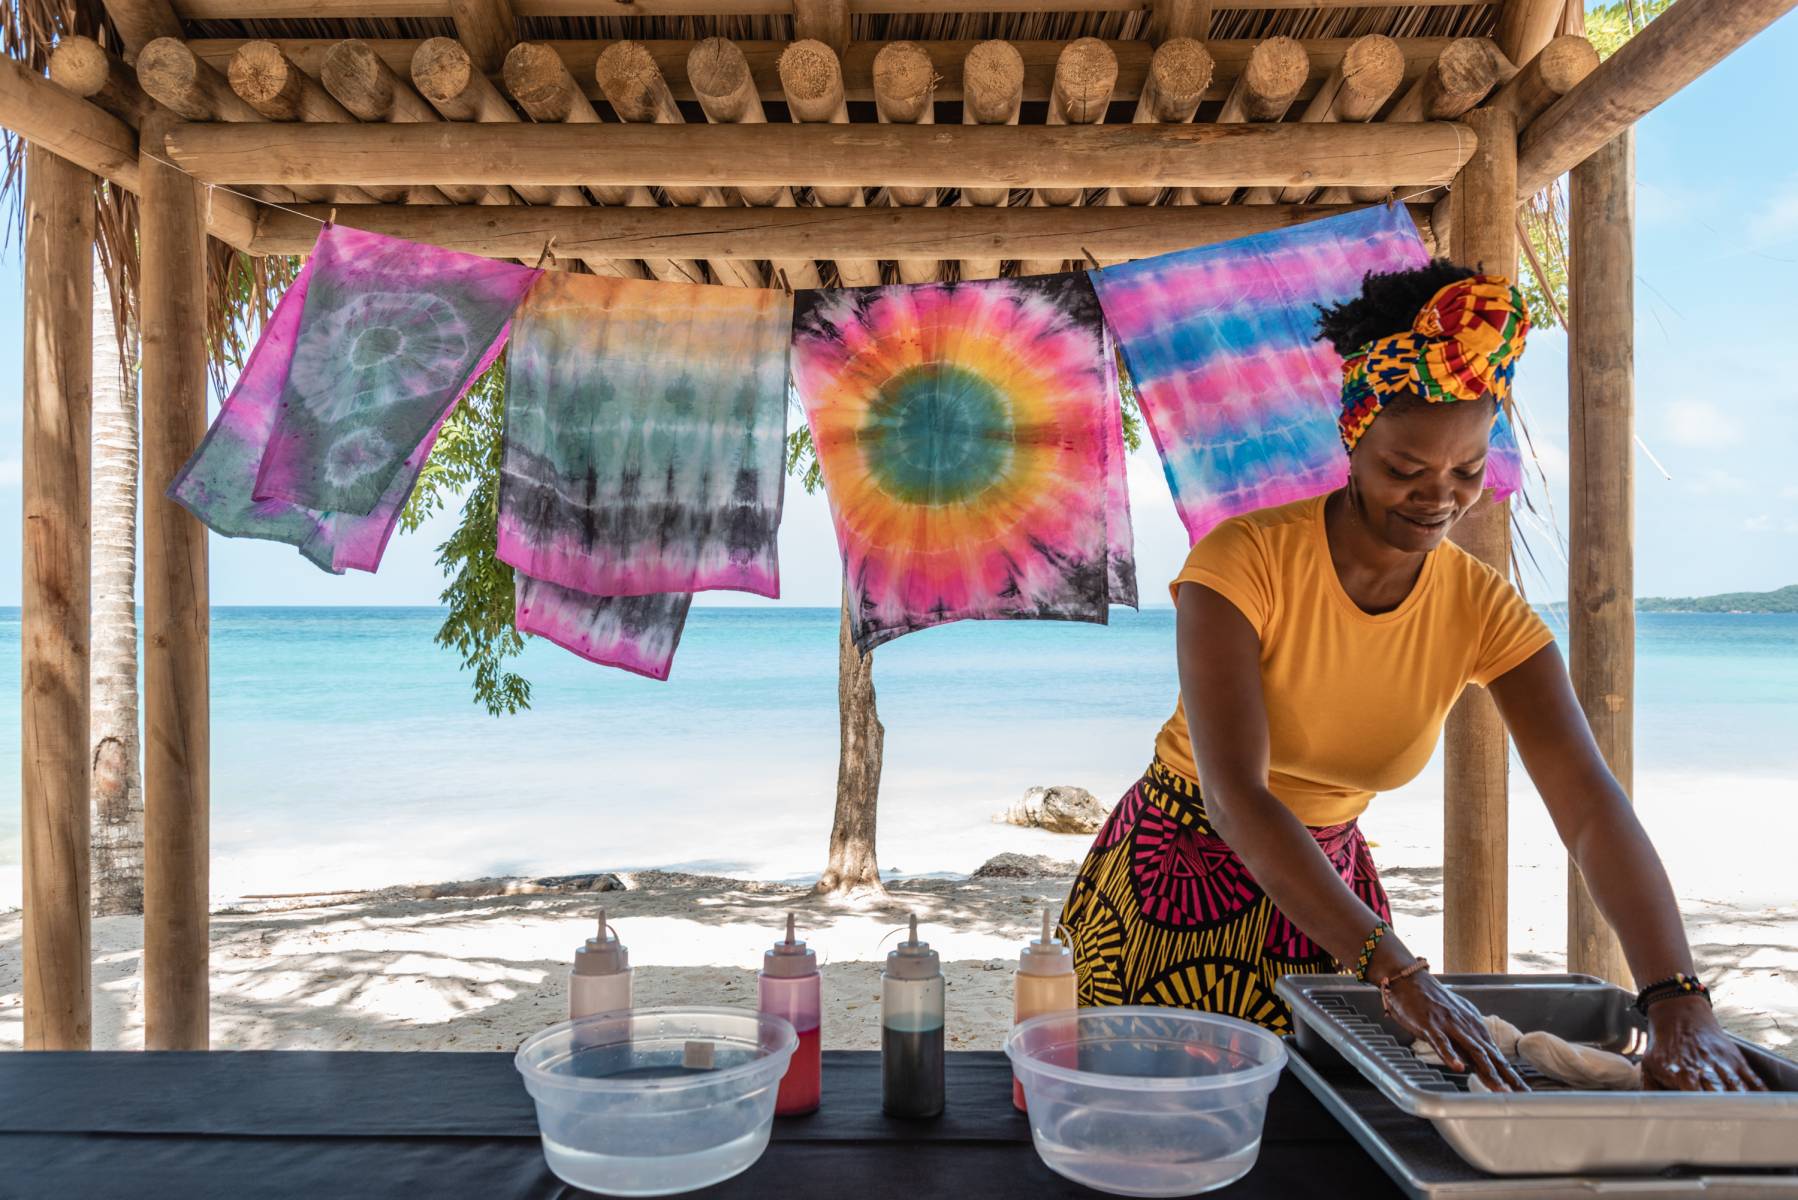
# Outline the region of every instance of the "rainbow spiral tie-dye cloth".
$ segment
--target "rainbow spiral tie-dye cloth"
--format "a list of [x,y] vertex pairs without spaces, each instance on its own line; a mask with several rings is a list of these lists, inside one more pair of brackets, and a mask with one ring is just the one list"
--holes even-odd
[[518,312],[510,354],[504,454],[500,483],[498,556],[517,572],[517,625],[591,659],[661,679],[667,676],[692,593],[721,588],[779,597],[777,537],[783,494],[791,299],[779,292],[552,273],[541,281]]
[[[1178,513],[1194,542],[1227,517],[1330,491],[1342,483],[1348,469],[1337,427],[1342,379],[1341,359],[1327,343],[1315,340],[1318,306],[1342,302],[1358,293],[1365,275],[1426,265],[1429,255],[1403,206],[1381,206],[1090,273],[1159,452]],[[1521,486],[1521,460],[1510,422],[1502,416],[1493,431],[1486,483],[1502,501]]]
[[801,292],[796,296],[791,371],[808,418],[843,555],[853,639],[863,651],[916,629],[963,619],[1060,619],[1104,623],[1111,603],[1135,605],[1136,595],[1115,362],[1091,283],[1081,273],[1023,279]]
[[320,511],[368,514],[381,500],[406,456],[420,444],[499,353],[514,309],[542,272],[469,254],[458,253],[328,224],[315,245],[302,315],[268,443],[255,481],[255,500],[282,500]]

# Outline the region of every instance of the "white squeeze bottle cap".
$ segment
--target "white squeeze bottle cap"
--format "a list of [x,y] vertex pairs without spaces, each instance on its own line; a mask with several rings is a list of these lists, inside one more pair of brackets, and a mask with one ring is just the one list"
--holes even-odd
[[598,935],[590,938],[576,951],[573,974],[580,976],[601,976],[621,973],[629,970],[628,951],[612,930],[606,920],[605,910],[601,908],[598,914]]
[[807,948],[805,941],[795,941],[795,914],[789,913],[787,917],[786,940],[776,942],[764,955],[763,974],[773,978],[801,978],[818,972],[816,953]]
[[899,944],[887,957],[885,971],[890,978],[897,980],[923,980],[933,978],[940,974],[940,961],[937,953],[917,938],[917,918],[914,912],[910,917],[910,932],[908,940]]
[[1072,973],[1074,968],[1070,948],[1054,938],[1051,911],[1045,907],[1041,938],[1028,944],[1020,955],[1019,971],[1024,974],[1036,976],[1049,976]]

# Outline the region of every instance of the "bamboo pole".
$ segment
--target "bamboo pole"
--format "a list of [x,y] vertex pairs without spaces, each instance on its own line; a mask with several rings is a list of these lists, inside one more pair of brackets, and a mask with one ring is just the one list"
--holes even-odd
[[[1403,81],[1404,57],[1394,40],[1378,34],[1365,36],[1355,42],[1300,116],[1301,123],[1367,122],[1375,117]],[[1252,188],[1243,196],[1243,203],[1302,203],[1314,190],[1305,184],[1282,189]]]
[[[1444,969],[1451,972],[1505,972],[1508,968],[1508,852],[1507,745],[1504,725],[1487,690],[1469,686],[1451,711],[1445,726]],[[1479,109],[1466,115],[1480,145],[1450,189],[1456,205],[1453,259],[1462,265],[1514,277],[1517,251],[1515,229],[1515,124],[1508,111]],[[1509,578],[1510,562],[1507,510],[1485,494],[1451,531],[1453,541]]]
[[1469,127],[1444,121],[1412,124],[1278,124],[1226,130],[1209,124],[1026,127],[861,125],[848,129],[827,125],[520,125],[378,126],[185,124],[170,131],[166,146],[176,162],[204,180],[219,183],[398,183],[629,184],[655,177],[683,189],[782,185],[808,177],[823,186],[993,186],[1050,188],[1121,186],[1285,186],[1299,182],[1308,161],[1311,183],[1358,185],[1409,178],[1427,184],[1446,185],[1478,145]]
[[[882,124],[934,125],[934,89],[936,73],[926,51],[915,42],[893,42],[882,46],[875,60],[874,81],[878,119]],[[918,284],[938,281],[940,274],[939,261],[932,259],[900,258],[895,262],[900,283]],[[936,188],[894,186],[885,189],[888,204],[897,207],[935,207],[939,201]]]
[[[1102,124],[1115,87],[1118,70],[1116,57],[1105,42],[1095,38],[1082,38],[1067,44],[1058,60],[1046,121],[1047,126],[1094,126]],[[1084,188],[1075,187],[1037,187],[1028,200],[1031,206],[1077,207],[1083,203]],[[1018,273],[1026,276],[1058,273],[1066,269],[1066,260],[1057,258],[1019,259]]]
[[506,56],[517,41],[517,22],[511,0],[448,0],[448,9],[456,31],[456,38],[468,52],[472,61],[481,72],[492,75],[500,72]]
[[[502,69],[507,89],[529,117],[541,123],[599,124],[600,117],[578,88],[561,60],[534,43],[519,43],[508,52]],[[704,278],[696,261],[655,260],[646,272],[643,264],[630,257],[580,256],[596,274],[629,278],[655,277],[666,280],[692,282]],[[590,189],[595,200],[603,204],[656,207],[656,200],[646,187],[601,186]]]
[[[828,45],[816,40],[798,40],[781,53],[777,69],[791,120],[796,123],[845,124],[849,122],[841,67],[837,54]],[[833,261],[840,287],[874,286],[882,281],[877,257],[846,257],[834,254],[826,256]],[[826,186],[811,184],[812,199],[817,206],[832,208],[862,208],[866,202],[860,185]]]
[[794,40],[815,40],[829,47],[840,56],[848,49],[851,35],[848,0],[793,0]]
[[132,69],[121,57],[90,38],[78,35],[64,36],[51,53],[48,67],[51,80],[74,95],[89,100],[135,129],[156,104],[141,88]]
[[[1133,116],[1133,123],[1187,123],[1193,120],[1202,99],[1211,82],[1215,64],[1201,42],[1187,37],[1176,37],[1161,42],[1151,61],[1149,74]],[[1119,188],[1110,193],[1127,205],[1153,205],[1163,196],[1161,188]]]
[[1518,171],[1519,201],[1526,200],[1715,65],[1794,7],[1794,0],[1678,0],[1525,129],[1519,142]]
[[[144,958],[145,1049],[205,1049],[208,1045],[209,736],[207,543],[205,527],[165,495],[166,486],[205,434],[207,410],[205,238],[202,189],[193,179],[146,156],[142,164],[140,309],[143,511],[145,891]],[[159,114],[146,123],[145,140],[154,142],[167,118]]]
[[91,967],[89,690],[90,584],[89,478],[92,350],[93,177],[39,145],[26,146],[24,224],[25,249],[21,619],[21,843],[23,874],[24,1046],[32,1051],[91,1049]]
[[[406,80],[401,78],[365,41],[353,39],[333,43],[321,57],[319,72],[321,84],[340,104],[360,121],[372,123],[438,123],[444,119]],[[516,203],[512,193],[503,186],[443,184],[438,189],[451,203],[500,205]]]
[[[272,122],[355,123],[356,118],[324,90],[322,86],[295,66],[273,42],[252,40],[239,49],[228,66],[227,79],[232,90],[264,119]],[[402,184],[358,189],[335,187],[331,198],[341,202],[405,202],[415,194]],[[439,190],[423,184],[413,203],[447,203]]]
[[[968,52],[963,64],[963,124],[1015,125],[1019,122],[1025,70],[1022,56],[1010,42],[995,39],[980,43]],[[1009,189],[962,187],[959,196],[959,206],[966,207],[1004,208],[1009,202]],[[960,262],[960,277],[965,280],[999,278],[1004,262],[998,257],[963,258]]]
[[[1509,67],[1490,43],[1481,39],[1464,38],[1453,41],[1433,65],[1413,85],[1384,117],[1387,123],[1405,123],[1434,120],[1453,120],[1478,105],[1502,80]],[[1349,188],[1349,199],[1369,204],[1384,199],[1395,189],[1375,187]],[[1333,193],[1325,199],[1336,200],[1339,194]]]
[[[637,44],[626,41],[611,44],[600,56],[593,71],[596,79],[621,122],[658,126],[684,126],[685,120],[653,59]],[[662,184],[662,191],[669,204],[677,206],[726,207],[727,202],[717,185],[683,183]],[[728,286],[763,287],[760,267],[757,263],[732,260],[707,260],[715,281]],[[742,131],[730,130],[733,135],[742,137]],[[653,176],[631,182],[648,182]]]
[[180,37],[182,33],[180,21],[168,0],[103,0],[105,11],[120,36],[128,60],[133,60],[146,45],[160,37]]
[[[767,122],[761,101],[750,77],[746,60],[734,43],[716,37],[697,44],[687,70],[709,121],[722,124],[761,124]],[[815,288],[823,286],[815,261],[809,258],[770,258],[770,267],[788,288]],[[790,208],[796,205],[790,186],[739,189],[746,205],[759,208]]]
[[[1570,669],[1574,686],[1603,757],[1626,793],[1633,793],[1634,650],[1633,561],[1634,130],[1627,130],[1571,172],[1569,233],[1569,449],[1571,464],[1569,562]],[[1630,972],[1615,934],[1598,910],[1577,865],[1569,861],[1568,968],[1632,987]]]
[[[1257,45],[1245,69],[1237,79],[1215,120],[1219,125],[1257,122],[1268,123],[1279,122],[1297,98],[1310,70],[1309,60],[1301,43],[1289,37],[1274,37]],[[1232,186],[1192,187],[1183,198],[1186,202],[1219,204],[1228,203],[1237,191]]]
[[[638,257],[690,253],[712,258],[870,258],[904,244],[911,257],[940,259],[1049,257],[1081,258],[1085,247],[1102,260],[1138,258],[1291,226],[1352,210],[1344,207],[1297,205],[1116,208],[1028,208],[952,207],[909,209],[868,208],[684,209],[597,208],[553,210],[465,206],[417,207],[341,206],[337,219],[358,229],[493,257],[532,259],[552,232],[559,251]],[[263,212],[248,251],[254,254],[303,253],[316,238],[317,222],[303,215],[272,209]],[[1425,243],[1436,241],[1428,206],[1407,206]],[[311,204],[297,211],[322,220],[331,206]]]

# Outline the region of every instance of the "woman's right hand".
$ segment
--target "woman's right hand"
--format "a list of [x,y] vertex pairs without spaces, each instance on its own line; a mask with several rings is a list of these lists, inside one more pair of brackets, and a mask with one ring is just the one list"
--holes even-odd
[[1480,1013],[1468,1002],[1442,985],[1426,969],[1394,982],[1389,989],[1389,1015],[1416,1038],[1427,1042],[1450,1070],[1471,1072],[1492,1091],[1530,1091],[1529,1087],[1493,1041]]

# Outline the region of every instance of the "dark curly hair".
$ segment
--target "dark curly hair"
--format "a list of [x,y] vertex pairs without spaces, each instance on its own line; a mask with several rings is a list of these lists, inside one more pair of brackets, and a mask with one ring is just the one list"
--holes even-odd
[[1478,272],[1438,257],[1426,266],[1402,271],[1366,274],[1360,296],[1332,306],[1319,306],[1317,340],[1328,341],[1340,356],[1346,358],[1373,340],[1408,330],[1426,302],[1441,288]]

